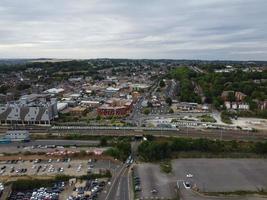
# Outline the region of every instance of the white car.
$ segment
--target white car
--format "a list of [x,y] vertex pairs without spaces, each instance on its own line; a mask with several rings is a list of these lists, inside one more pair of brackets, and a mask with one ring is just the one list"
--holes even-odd
[[191,174],[187,174],[186,177],[188,178],[192,178],[194,176]]
[[185,181],[187,182],[183,182],[183,184],[185,188],[186,189],[190,189],[191,187],[191,186],[190,182],[189,182]]

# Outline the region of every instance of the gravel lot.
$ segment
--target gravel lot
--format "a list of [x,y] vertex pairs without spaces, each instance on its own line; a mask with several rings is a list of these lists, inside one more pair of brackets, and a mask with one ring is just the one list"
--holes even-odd
[[232,120],[233,124],[236,126],[245,127],[254,128],[260,130],[267,130],[267,121],[266,119],[252,118],[241,118],[241,117],[236,120]]
[[267,188],[267,160],[261,159],[180,159],[172,161],[173,171],[177,179],[187,179],[185,174],[193,174],[193,178],[189,178],[193,185],[195,184],[201,191],[212,192],[225,192],[241,190],[255,190],[263,188]]

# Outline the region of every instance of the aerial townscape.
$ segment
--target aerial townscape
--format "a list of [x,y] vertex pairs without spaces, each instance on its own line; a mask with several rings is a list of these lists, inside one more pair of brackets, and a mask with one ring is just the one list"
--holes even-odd
[[0,192],[0,200],[221,200],[267,200],[267,17],[266,0],[188,0],[150,1],[94,0],[90,1],[78,0],[24,0],[1,0],[0,5]]

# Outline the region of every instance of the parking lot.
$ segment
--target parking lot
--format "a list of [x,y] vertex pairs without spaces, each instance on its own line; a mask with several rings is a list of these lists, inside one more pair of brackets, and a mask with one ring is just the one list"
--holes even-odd
[[[57,149],[58,150],[92,150],[92,151],[98,147],[96,147],[99,143],[99,141],[83,141],[77,140],[73,141],[69,140],[35,140],[37,141],[26,142],[28,143],[14,142],[6,144],[0,144],[0,154],[9,153],[18,153],[29,152],[29,151],[33,153],[44,152],[49,152]],[[102,148],[100,149],[104,149],[106,148]]]
[[84,160],[77,160],[69,158],[58,158],[54,159],[50,158],[45,160],[38,159],[30,160],[24,161],[26,160],[13,160],[1,161],[0,166],[0,174],[3,179],[10,176],[21,176],[25,175],[36,176],[53,176],[57,174],[66,174],[72,176],[79,176],[87,174],[88,172],[93,173],[98,173],[102,172],[108,168],[112,173],[118,166],[116,164],[108,160],[96,160],[92,159]]
[[202,191],[209,192],[227,192],[241,190],[248,190],[257,191],[258,189],[267,188],[267,160],[263,159],[180,159],[172,161],[173,171],[176,178],[181,180],[186,179],[186,174],[191,174],[194,176],[188,180],[194,185]]
[[[173,169],[171,174],[166,174],[160,171],[160,167],[156,164],[146,163],[139,164],[134,167],[133,174],[133,178],[138,177],[136,182],[134,179],[134,184],[138,186],[136,193],[137,197],[141,199],[145,199],[162,198],[167,199],[174,198],[176,194],[177,182],[180,179],[180,188],[184,199],[196,200],[197,199],[214,199],[212,198],[204,198],[199,196],[187,189],[185,189],[184,182],[188,181],[191,188],[198,189],[202,192],[224,192],[247,191],[256,191],[267,188],[267,160],[263,159],[177,159],[172,161],[172,167]],[[263,199],[259,197],[241,197],[241,199]],[[218,198],[221,199],[232,199],[230,198]],[[240,199],[238,196],[233,199]]]
[[8,199],[11,200],[64,200],[94,200],[99,199],[99,196],[101,193],[106,184],[107,180],[107,179],[89,179],[87,180],[79,181],[70,185],[69,184],[68,182],[61,182],[59,181],[54,183],[47,187],[35,188],[30,190],[20,191],[14,191],[9,195]]
[[157,198],[161,198],[170,199],[175,198],[176,194],[175,189],[175,185],[173,181],[172,180],[172,176],[161,173],[160,169],[158,165],[150,164],[146,163],[148,164],[140,164],[135,167],[133,171],[134,177],[139,177],[140,179],[140,185],[139,183],[140,189],[141,190],[136,192],[137,196],[141,199]]

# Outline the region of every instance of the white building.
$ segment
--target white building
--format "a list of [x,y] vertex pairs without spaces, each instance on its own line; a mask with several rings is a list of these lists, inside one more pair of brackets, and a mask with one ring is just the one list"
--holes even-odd
[[7,131],[5,137],[4,135],[4,139],[9,140],[13,142],[24,141],[28,141],[30,140],[29,133],[28,131],[22,130],[13,130],[11,131]]
[[226,108],[226,109],[230,110],[228,109],[241,110],[248,110],[250,109],[249,104],[245,103],[232,102],[226,101],[224,104]]
[[50,124],[52,120],[53,120],[58,117],[57,102],[55,98],[51,98],[50,95],[44,95],[33,94],[29,95],[21,96],[20,100],[0,105],[0,124],[25,124],[29,125],[34,124]]

